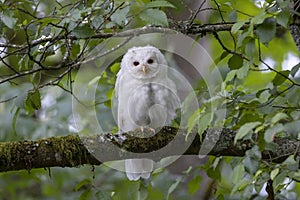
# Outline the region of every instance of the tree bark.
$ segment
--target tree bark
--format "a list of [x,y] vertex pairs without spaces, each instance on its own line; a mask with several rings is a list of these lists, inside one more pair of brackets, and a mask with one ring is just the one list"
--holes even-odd
[[[132,136],[132,134],[139,135],[140,131],[121,134],[113,134],[109,133],[101,135],[85,136],[73,135],[69,135],[62,137],[55,137],[31,141],[5,142],[0,142],[0,172],[19,170],[30,170],[36,168],[63,167],[74,167],[86,164],[95,165],[99,165],[107,161],[119,160],[133,157],[126,152],[139,152],[136,157],[144,157],[143,153],[148,152],[153,152],[169,144],[173,150],[168,152],[168,155],[157,155],[150,159],[157,160],[169,156],[178,155],[176,149],[182,145],[182,140],[185,141],[187,130],[180,130],[170,127],[163,127],[158,133],[151,137],[145,138],[137,138]],[[258,142],[253,139],[249,140],[242,140],[234,144],[234,139],[236,132],[225,128],[223,129],[209,129],[202,134],[204,138],[210,140],[218,139],[216,145],[209,151],[208,155],[219,156],[244,156],[246,151],[254,146]],[[282,163],[289,155],[298,155],[300,151],[298,147],[300,146],[300,141],[284,138],[275,138],[273,142],[276,150],[272,151],[262,151],[262,159],[269,162]],[[192,142],[188,149],[182,154],[186,155],[198,155],[200,149],[203,144],[200,140],[199,134],[195,134],[195,138],[191,138]],[[182,138],[177,142],[171,143],[175,136]],[[96,160],[94,155],[98,155]]]
[[296,0],[291,2],[291,9],[292,9],[294,13],[292,17],[292,23],[290,25],[290,32],[297,47],[299,52],[300,52],[300,15],[299,17],[300,9],[300,1],[298,0]]

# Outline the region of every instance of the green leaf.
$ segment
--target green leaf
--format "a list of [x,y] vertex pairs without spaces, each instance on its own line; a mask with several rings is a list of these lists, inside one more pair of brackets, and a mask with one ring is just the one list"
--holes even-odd
[[299,119],[300,117],[300,112],[296,110],[295,110],[291,112],[290,115],[292,117],[293,121],[295,121]]
[[235,55],[232,56],[228,61],[228,66],[231,70],[236,69],[238,69],[243,66],[243,60],[241,56],[235,54]]
[[285,113],[280,112],[278,113],[273,117],[272,116],[271,123],[271,124],[275,124],[279,121],[284,119],[288,119],[289,118],[287,114]]
[[242,79],[246,77],[248,74],[249,70],[249,66],[248,65],[244,65],[244,66],[239,69],[238,69],[236,74],[238,79]]
[[255,144],[252,148],[246,151],[246,156],[256,160],[261,160],[262,154],[261,156],[261,151],[260,151],[258,146],[256,145]]
[[264,103],[267,102],[267,101],[271,95],[269,90],[261,90],[255,94],[258,95],[258,100],[260,103]]
[[106,92],[106,95],[108,99],[111,99],[114,91],[114,88],[112,88]]
[[104,191],[98,190],[100,191],[97,191],[95,195],[96,197],[96,199],[107,200],[112,200],[111,194],[112,193],[108,191]]
[[238,21],[240,22],[236,22],[235,25],[234,23],[231,29],[231,32],[234,34],[236,34],[240,29],[246,22],[247,21]]
[[300,67],[300,63],[299,63],[293,67],[290,72],[290,75],[293,77],[295,77],[296,73],[298,72]]
[[17,107],[13,117],[12,124],[12,125],[14,136],[15,137],[17,138],[17,132],[16,127],[17,119],[19,115],[19,112],[21,108],[19,107]]
[[186,140],[189,134],[198,122],[200,117],[201,111],[203,110],[197,110],[189,117],[188,122],[188,132],[186,138]]
[[25,108],[25,104],[27,96],[27,93],[22,91],[22,92],[19,93],[18,96],[15,101],[15,105],[20,108],[24,109]]
[[175,190],[178,186],[181,181],[182,181],[183,177],[178,177],[176,180],[176,182],[172,184],[168,190],[167,197],[166,199],[168,200],[169,199],[172,192],[175,191]]
[[290,14],[289,10],[285,9],[279,13],[278,14],[276,17],[276,19],[277,23],[286,28],[288,27],[289,20],[291,15]]
[[217,167],[221,165],[222,158],[218,157],[217,156],[214,160],[213,158],[213,164],[211,166],[213,167],[211,169],[215,171],[216,171],[220,172],[219,171]]
[[18,19],[14,18],[13,13],[11,10],[5,10],[2,14],[1,19],[2,21],[8,28],[13,29],[17,21],[17,20]]
[[233,195],[239,191],[241,191],[245,190],[245,189],[247,186],[253,184],[249,181],[245,181],[242,179],[244,181],[239,180],[239,181],[237,184],[235,181],[235,184],[231,192],[232,196]]
[[164,198],[162,192],[158,190],[160,189],[153,188],[151,184],[150,183],[147,189],[148,189],[148,195],[146,199],[147,200],[159,199],[157,200],[162,199]]
[[255,39],[251,38],[247,41],[247,42],[245,46],[245,53],[250,60],[254,60],[255,55],[256,51]]
[[221,178],[221,174],[219,170],[217,169],[210,168],[207,170],[207,174],[210,178],[215,179],[217,180]]
[[266,13],[263,9],[262,11],[259,12],[256,16],[251,19],[251,24],[260,24],[264,22]]
[[91,24],[95,29],[99,29],[101,25],[102,26],[104,22],[103,16],[102,15],[98,15],[96,16],[91,20]]
[[270,179],[272,180],[276,179],[275,178],[278,174],[280,169],[279,168],[275,168],[277,169],[272,170],[270,174]]
[[89,179],[85,179],[76,184],[75,189],[75,191],[79,191],[79,190],[84,188],[88,186],[89,188],[91,185],[91,181]]
[[174,5],[167,1],[163,1],[157,0],[159,1],[152,1],[145,6],[148,8],[154,8],[165,7],[176,8]]
[[[272,81],[275,86],[281,85],[284,81],[286,81],[288,76],[290,72],[289,70],[283,70],[285,71],[281,71],[278,73],[276,75]],[[285,76],[287,77],[284,77]]]
[[223,51],[223,52],[220,57],[220,61],[227,57],[229,53],[227,52],[229,51]]
[[119,9],[111,16],[111,20],[121,26],[124,25],[127,20],[127,15],[130,9],[129,5],[128,7],[127,5],[126,7]]
[[84,38],[91,37],[94,33],[94,32],[90,27],[90,26],[86,24],[87,25],[79,26],[75,27],[72,32],[73,35],[80,38]]
[[255,31],[255,33],[263,44],[266,45],[275,37],[276,31],[276,20],[272,17],[268,18],[266,18],[263,23],[258,25]]
[[104,105],[109,108],[113,107],[112,106],[112,101],[110,100],[108,100],[104,102]]
[[76,59],[78,54],[80,53],[80,45],[74,42],[73,41],[71,48],[71,56],[70,54],[71,58]]
[[232,181],[235,183],[237,183],[241,181],[242,180],[245,173],[245,170],[243,164],[238,164],[238,165],[234,167],[232,174],[233,174],[232,177]]
[[229,20],[233,22],[237,21],[237,12],[238,11],[234,10],[230,13],[229,12],[229,17],[228,15]]
[[168,22],[166,14],[162,11],[157,9],[147,9],[140,13],[139,17],[144,21],[148,23],[148,24],[157,25],[168,26]]
[[244,42],[246,38],[250,37],[249,36],[249,33],[248,32],[244,32],[240,34],[238,34],[237,47],[239,48],[243,46],[245,42]]
[[25,104],[25,109],[30,113],[41,108],[41,100],[39,90],[36,90],[28,92]]
[[288,170],[294,171],[298,171],[298,167],[299,165],[297,160],[299,159],[295,159],[295,155],[291,155],[281,164],[284,164]]
[[274,139],[274,137],[276,134],[277,133],[278,133],[284,130],[284,126],[281,124],[277,124],[273,126],[269,128],[268,128],[264,134],[264,139],[267,143],[271,143]]
[[299,134],[300,120],[295,120],[297,121],[294,121],[287,123],[284,124],[284,131],[291,136],[295,138],[299,138]]
[[90,81],[89,82],[87,86],[87,90],[89,90],[91,86],[97,83],[98,83],[102,76],[100,75],[95,77]]
[[237,71],[238,70],[234,70],[230,71],[228,74],[227,72],[226,78],[224,82],[226,83],[233,80],[235,78]]
[[234,139],[234,144],[236,144],[236,142],[240,139],[241,139],[247,135],[256,127],[262,123],[260,122],[250,122],[245,124],[238,130],[238,131]]
[[220,57],[218,57],[215,61],[216,64],[223,60],[225,58],[226,58],[229,53],[227,51],[223,51]]
[[275,191],[277,191],[281,189],[285,186],[284,181],[287,177],[288,175],[286,170],[284,171],[283,171],[278,174],[274,177],[273,183],[273,187]]
[[91,189],[88,189],[84,190],[84,192],[79,196],[79,200],[85,200],[90,199],[90,198],[92,194],[92,190]]
[[259,168],[259,162],[256,160],[252,159],[248,157],[246,157],[243,162],[244,165],[247,171],[251,173],[249,174],[254,174]]
[[201,115],[199,120],[198,127],[198,133],[200,134],[200,138],[202,142],[202,136],[204,131],[207,129],[211,122],[213,118],[213,113],[211,112],[209,112],[207,113],[202,116]]
[[71,17],[72,21],[76,21],[80,19],[81,17],[81,11],[78,9],[74,9],[70,11],[69,16]]
[[110,67],[110,71],[114,73],[114,74],[118,74],[117,73],[120,69],[120,63],[115,63]]
[[188,183],[188,191],[190,195],[194,195],[200,188],[201,184],[203,178],[200,176],[198,176],[194,178]]
[[247,171],[251,174],[254,175],[257,171],[259,168],[260,162],[257,160],[253,158],[247,156],[243,161],[243,164],[246,170]]

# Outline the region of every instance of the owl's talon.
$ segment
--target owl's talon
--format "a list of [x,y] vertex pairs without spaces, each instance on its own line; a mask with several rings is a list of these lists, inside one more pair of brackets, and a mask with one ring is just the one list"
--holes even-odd
[[149,128],[151,132],[155,133],[155,129],[153,128]]
[[[154,128],[146,127],[141,126],[140,129],[143,134],[146,128],[147,129],[152,132],[153,132],[154,135],[155,133],[155,129]],[[147,131],[146,130],[146,132],[147,132]]]

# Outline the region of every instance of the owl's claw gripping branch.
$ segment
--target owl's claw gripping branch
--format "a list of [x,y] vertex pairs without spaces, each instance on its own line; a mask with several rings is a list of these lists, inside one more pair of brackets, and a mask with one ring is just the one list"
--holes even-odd
[[[147,137],[153,136],[156,132],[157,131],[153,128],[145,126],[140,126],[140,130],[143,135]],[[145,134],[145,129],[151,130],[149,131],[152,133],[150,133],[147,131],[145,135],[144,132]]]

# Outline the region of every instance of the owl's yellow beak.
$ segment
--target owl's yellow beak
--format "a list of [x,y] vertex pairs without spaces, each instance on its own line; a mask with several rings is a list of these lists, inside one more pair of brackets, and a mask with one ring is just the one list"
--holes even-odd
[[146,75],[147,71],[147,69],[145,65],[143,65],[142,68],[143,74]]

